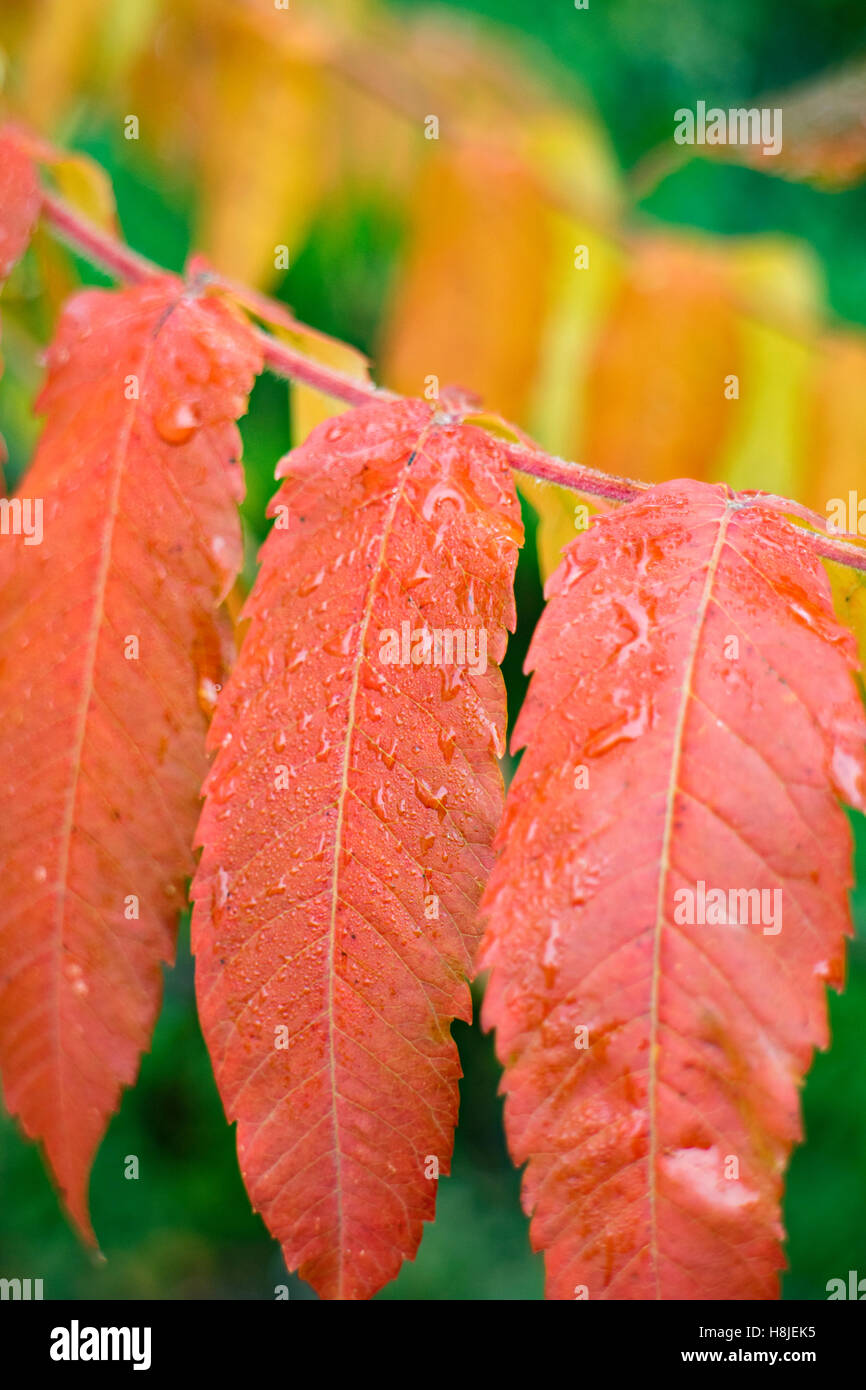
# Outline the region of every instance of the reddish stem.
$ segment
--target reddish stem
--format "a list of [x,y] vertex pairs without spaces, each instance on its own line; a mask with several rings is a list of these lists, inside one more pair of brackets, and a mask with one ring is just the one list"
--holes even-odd
[[127,282],[138,283],[151,277],[165,273],[162,268],[105,233],[77,213],[61,197],[42,190],[42,214],[56,231],[62,241],[93,264]]
[[821,534],[814,532],[805,532],[819,556],[843,565],[866,573],[866,550],[857,547],[842,541],[835,541]]
[[376,386],[368,380],[352,377],[330,366],[317,362],[285,342],[274,338],[264,330],[256,329],[256,334],[268,367],[277,374],[313,387],[325,394],[352,406],[363,405],[373,399],[399,399],[394,394]]
[[[65,242],[91,262],[124,281],[135,283],[165,273],[162,268],[92,225],[58,196],[47,192],[43,193],[43,215]],[[261,329],[255,329],[267,366],[275,373],[303,383],[349,405],[359,406],[373,399],[399,399],[395,394],[317,361]],[[503,449],[513,467],[533,477],[586,495],[627,503],[649,487],[644,482],[612,476],[547,454],[529,445],[503,443]],[[814,531],[806,533],[820,556],[866,573],[866,551]],[[802,511],[798,504],[774,497],[774,505],[795,515]],[[290,316],[284,305],[274,317],[285,323]],[[298,331],[320,336],[303,324],[297,323]],[[259,296],[256,301],[264,305],[265,300]]]
[[630,501],[651,486],[644,482],[605,474],[595,469],[548,454],[536,448],[517,444],[502,443],[503,449],[513,467],[537,479],[607,500],[623,502]]

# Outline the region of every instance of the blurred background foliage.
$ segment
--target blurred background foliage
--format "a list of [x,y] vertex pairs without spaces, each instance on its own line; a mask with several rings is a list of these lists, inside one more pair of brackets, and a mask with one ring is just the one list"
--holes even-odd
[[[824,515],[830,499],[866,489],[866,256],[866,13],[858,0],[593,1],[582,11],[566,0],[474,0],[431,8],[414,0],[289,0],[104,0],[3,0],[0,27],[5,109],[63,149],[47,174],[82,212],[164,266],[179,271],[195,247],[222,272],[267,291],[348,347],[304,340],[304,348],[358,374],[369,356],[377,381],[419,395],[430,376],[465,387],[555,452],[601,469],[653,480],[689,475],[793,495]],[[0,1275],[43,1277],[47,1298],[270,1298],[286,1282],[293,1298],[314,1296],[285,1266],[246,1198],[196,1020],[186,921],[153,1046],[98,1155],[92,1182],[93,1217],[106,1262],[90,1261],[65,1226],[36,1152],[0,1117]],[[817,1058],[804,1093],[806,1143],[794,1155],[784,1210],[789,1234],[785,1297],[824,1298],[827,1279],[866,1269],[866,832],[857,816],[856,926],[846,995],[831,999],[833,1050]],[[456,1025],[465,1073],[453,1174],[440,1185],[438,1219],[384,1299],[538,1299],[544,1286],[503,1142],[497,1068],[489,1037]],[[65,297],[78,283],[108,283],[41,231],[4,294],[1,412],[12,484],[23,473],[39,427],[31,412],[40,377],[39,356]],[[265,375],[258,383],[243,428],[248,476],[246,584],[252,580],[277,458],[339,405]],[[524,692],[523,656],[542,602],[542,581],[575,531],[575,495],[528,482],[523,490],[528,539],[518,573],[519,626],[505,665],[512,719]],[[784,107],[784,148],[777,161],[747,149],[675,147],[674,110],[696,104]],[[866,650],[866,588],[849,572],[834,574],[835,599]],[[140,1180],[124,1179],[125,1157],[139,1156]],[[739,398],[723,394],[729,374],[739,377]]]

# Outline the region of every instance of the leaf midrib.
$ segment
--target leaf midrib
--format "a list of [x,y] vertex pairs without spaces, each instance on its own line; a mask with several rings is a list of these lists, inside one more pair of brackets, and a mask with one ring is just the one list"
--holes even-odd
[[102,534],[100,563],[92,593],[93,613],[88,633],[85,659],[81,679],[81,694],[78,718],[70,760],[70,777],[60,835],[59,858],[56,888],[57,897],[53,928],[56,945],[54,989],[56,1003],[54,1039],[58,1062],[55,1072],[61,1128],[65,1133],[61,1033],[61,961],[72,842],[84,747],[95,688],[96,659],[105,613],[105,604],[122,487],[129,456],[129,446],[136,418],[140,410],[142,390],[162,320],[148,341],[138,369],[139,395],[131,401],[112,460],[113,476],[106,517]]
[[385,570],[384,557],[396,514],[413,463],[433,426],[433,419],[422,429],[415,446],[409,453],[396,486],[391,504],[384,523],[378,554],[369,582],[359,631],[349,700],[340,788],[338,796],[331,884],[331,909],[328,933],[328,993],[327,1004],[329,1072],[335,1161],[335,1187],[337,1200],[338,1298],[343,1298],[344,1259],[343,1255],[344,1217],[342,1194],[342,1157],[340,1147],[336,1075],[334,997],[336,973],[336,919],[339,900],[339,871],[346,806],[349,790],[350,761],[355,732],[357,698],[360,685],[360,672],[365,657],[366,637],[381,576]]
[[658,1245],[656,1176],[658,1155],[657,1089],[659,1013],[661,974],[661,948],[674,819],[688,710],[693,694],[692,687],[699,649],[731,513],[730,505],[726,505],[719,521],[718,533],[707,564],[707,571],[684,672],[682,691],[674,733],[671,763],[666,795],[664,828],[659,870],[651,981],[650,1028],[648,1067],[649,1159],[650,1253],[656,1291],[655,1298],[661,1300]]

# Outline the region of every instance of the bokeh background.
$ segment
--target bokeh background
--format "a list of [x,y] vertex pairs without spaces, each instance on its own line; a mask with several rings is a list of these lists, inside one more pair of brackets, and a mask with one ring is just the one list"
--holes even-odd
[[[866,187],[866,12],[858,0],[608,0],[577,11],[568,0],[485,0],[428,7],[413,0],[291,0],[290,10],[250,0],[4,0],[0,30],[5,109],[75,156],[58,159],[51,174],[61,192],[91,218],[167,268],[181,270],[191,249],[201,249],[221,271],[270,292],[348,348],[301,342],[350,372],[371,371],[385,385],[419,395],[429,375],[466,387],[555,452],[605,470],[646,478],[701,477],[793,495],[824,514],[830,499],[866,489]],[[36,1152],[0,1114],[0,1274],[44,1278],[46,1298],[270,1298],[285,1283],[292,1298],[311,1298],[250,1210],[196,1020],[186,920],[152,1048],[97,1157],[90,1191],[104,1262],[89,1258],[66,1227]],[[847,992],[831,999],[833,1048],[816,1059],[803,1096],[807,1142],[794,1153],[784,1210],[789,1236],[785,1297],[823,1299],[828,1279],[866,1270],[866,824],[854,815],[857,873]],[[489,1037],[457,1024],[465,1076],[452,1177],[440,1182],[437,1223],[427,1228],[418,1257],[380,1297],[418,1299],[537,1299],[544,1288],[502,1136],[497,1066]],[[4,294],[0,412],[13,484],[25,468],[39,427],[32,414],[40,357],[64,297],[79,283],[108,283],[41,232]],[[277,458],[337,404],[264,375],[243,425],[247,475],[245,582],[252,580]],[[542,603],[542,581],[574,527],[574,496],[527,484],[523,497],[528,539],[518,573],[519,625],[505,664],[512,720],[526,687],[521,663]],[[785,144],[778,162],[751,151],[683,150],[673,144],[674,110],[703,100],[718,107],[783,105]],[[834,574],[836,601],[866,647],[866,589],[848,573]],[[139,1156],[140,1179],[124,1179],[125,1157]],[[722,381],[737,374],[740,398],[725,399]],[[588,269],[575,269],[575,247],[588,247]]]

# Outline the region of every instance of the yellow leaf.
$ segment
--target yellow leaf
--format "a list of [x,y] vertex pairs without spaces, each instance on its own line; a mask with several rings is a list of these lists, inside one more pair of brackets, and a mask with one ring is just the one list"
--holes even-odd
[[[570,458],[580,457],[584,442],[588,372],[594,348],[623,278],[623,253],[615,241],[585,222],[551,210],[550,217],[551,262],[555,267],[549,282],[549,303],[541,339],[538,368],[529,415],[529,427],[533,436],[550,451]],[[576,250],[587,247],[588,263],[583,269],[576,266]]]
[[624,271],[622,283],[593,348],[584,387],[587,405],[581,462],[606,472],[657,482],[677,477],[712,478],[718,474],[720,455],[733,424],[737,403],[725,397],[726,380],[740,370],[740,331],[729,287],[725,254],[717,243],[684,237],[654,236],[636,240]]
[[[199,154],[203,187],[199,238],[203,251],[220,271],[236,279],[267,287],[282,273],[283,254],[295,257],[321,193],[324,170],[321,153],[328,116],[326,77],[315,63],[293,57],[241,23],[216,30],[210,52],[209,78]],[[281,24],[281,15],[273,10],[275,24]]]
[[591,516],[611,510],[614,504],[577,494],[573,490],[518,474],[518,491],[531,504],[538,518],[536,545],[541,580],[545,583],[560,563],[563,549],[579,534],[587,529]]
[[[547,450],[568,458],[581,458],[585,429],[588,371],[593,348],[622,280],[624,252],[613,229],[621,213],[621,183],[614,157],[600,126],[583,111],[548,110],[528,122],[523,133],[523,154],[542,177],[548,194],[546,210],[551,270],[548,280],[548,297],[528,418],[530,432]],[[589,516],[608,506],[555,485],[521,476],[518,488],[536,512],[538,523],[536,542],[542,580],[546,580],[559,563],[562,549],[587,525]]]
[[128,70],[146,45],[156,24],[164,21],[162,0],[124,0],[119,4],[104,5],[103,23],[100,30],[96,52],[92,58],[102,81],[107,87],[114,87],[118,96],[125,95],[118,88],[125,81]]
[[861,501],[866,512],[866,335],[852,331],[827,336],[822,339],[815,367],[808,440],[808,481],[803,498],[815,511],[829,519],[831,504],[841,501],[849,513],[849,492],[856,492],[854,510],[842,528],[866,534],[866,516],[859,516],[858,505]]
[[[323,421],[348,409],[344,403],[301,383],[293,383],[291,396],[292,418],[292,447],[301,444],[313,428]],[[305,354],[360,381],[369,381],[367,358],[348,344],[297,334],[280,334],[292,339]]]
[[831,562],[825,562],[829,574],[835,610],[843,624],[854,633],[858,646],[861,674],[866,672],[866,573]]
[[104,0],[44,0],[33,5],[30,28],[24,38],[19,98],[20,110],[36,128],[45,131],[51,130],[73,96],[78,94],[88,77],[88,59],[105,10]]
[[623,211],[623,192],[620,171],[605,131],[592,115],[578,108],[550,107],[522,122],[519,137],[520,148],[526,162],[543,176],[554,206],[569,209],[583,223],[600,231],[612,228],[621,219]]
[[530,427],[535,437],[548,449],[574,458],[583,446],[586,372],[592,346],[620,283],[624,256],[616,229],[622,210],[621,180],[614,156],[598,123],[583,112],[555,109],[542,112],[526,123],[522,139],[525,159],[538,171],[547,193],[551,271],[539,364],[531,406]]
[[731,245],[729,271],[733,288],[743,308],[741,319],[742,357],[738,401],[732,402],[734,423],[718,474],[737,489],[762,489],[803,500],[808,466],[804,403],[810,384],[823,289],[816,258],[805,246],[775,238],[758,238]]
[[58,153],[57,157],[50,161],[50,169],[61,195],[99,228],[110,233],[116,232],[116,205],[111,180],[102,167],[86,155]]
[[535,178],[518,159],[491,145],[474,145],[431,154],[425,162],[412,206],[408,256],[390,308],[382,357],[386,384],[415,397],[453,384],[479,395],[488,407],[525,424],[532,383],[536,373],[549,270],[546,209]]
[[45,312],[43,335],[47,342],[53,337],[54,327],[65,302],[79,286],[79,280],[67,249],[42,225],[38,225],[31,240],[31,250],[36,262],[39,288],[39,305]]
[[[595,227],[553,210],[550,215],[552,260],[557,268],[550,281],[548,309],[542,335],[529,418],[530,433],[550,452],[570,459],[581,458],[587,407],[588,366],[595,342],[622,277],[622,253],[618,245]],[[565,488],[521,476],[518,487],[535,510],[538,520],[536,541],[541,579],[546,580],[558,565],[563,547],[573,540],[588,516],[598,510],[598,504]],[[589,263],[583,270],[575,267],[575,247],[589,247]]]

